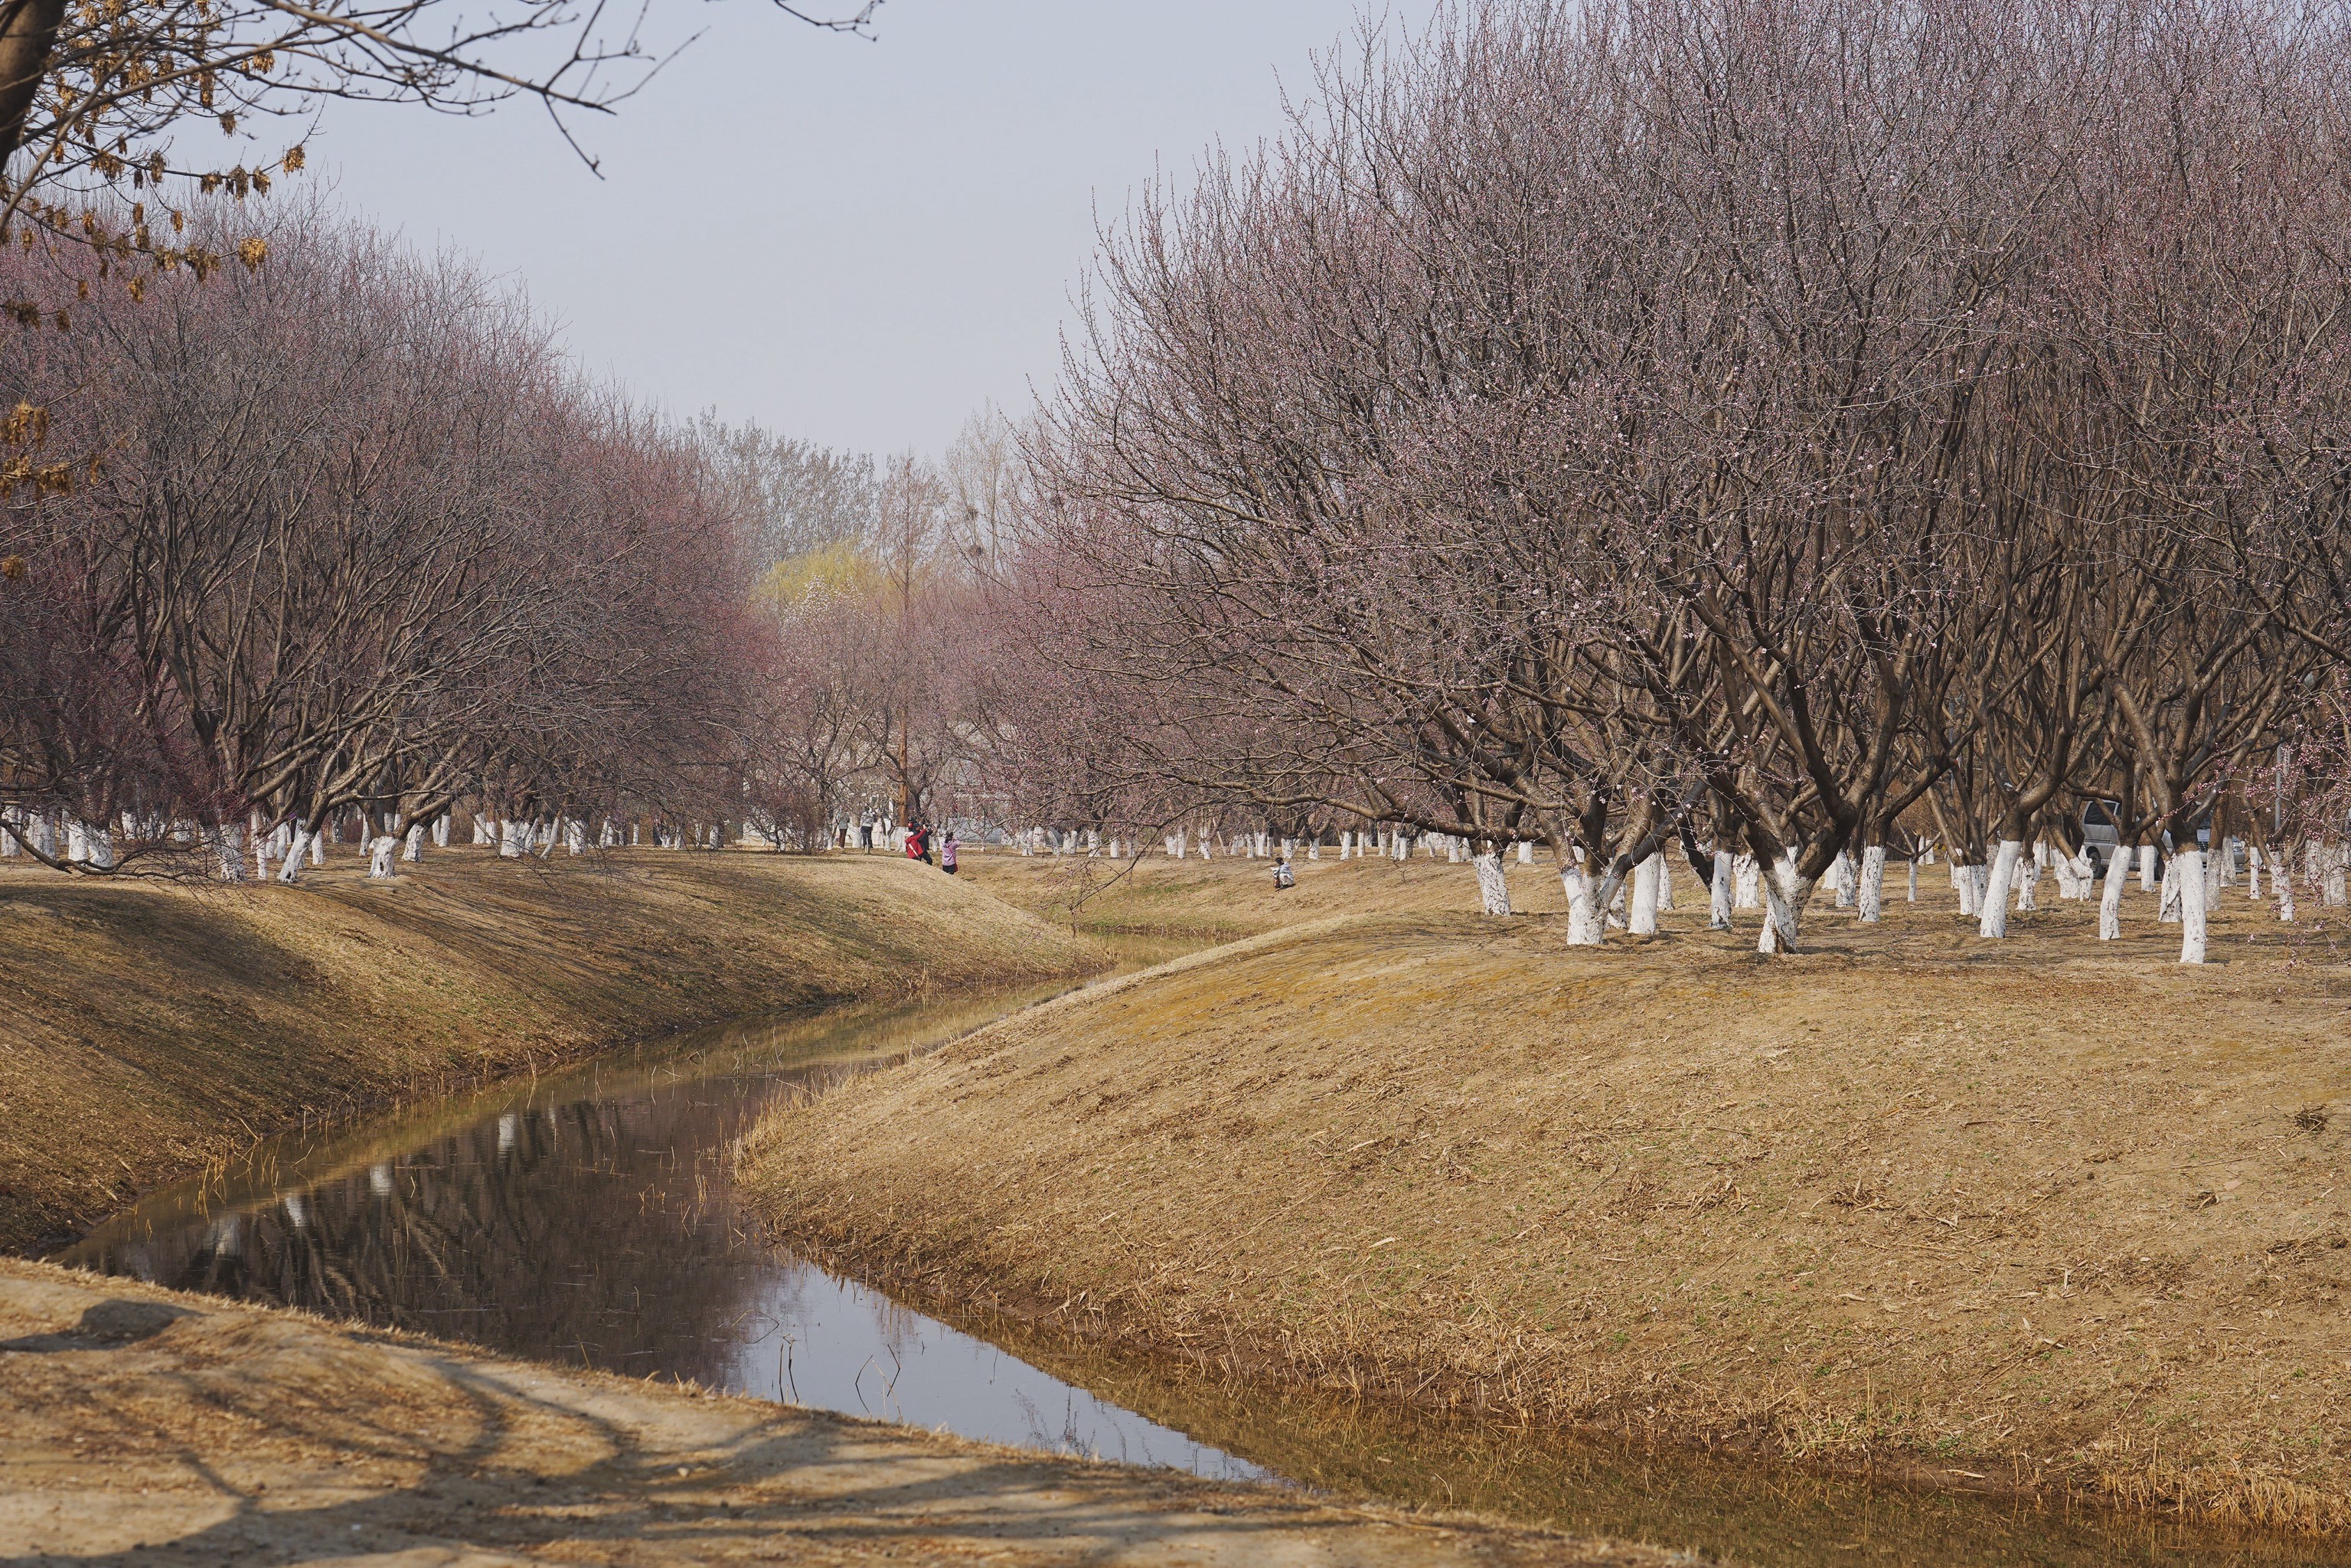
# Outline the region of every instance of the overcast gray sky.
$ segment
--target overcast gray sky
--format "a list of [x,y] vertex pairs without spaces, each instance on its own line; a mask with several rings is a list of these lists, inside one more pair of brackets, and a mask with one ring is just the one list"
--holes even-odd
[[[655,5],[653,26],[706,32],[615,118],[583,125],[605,178],[584,169],[536,107],[512,104],[485,120],[445,120],[409,109],[333,107],[309,149],[346,205],[426,246],[446,244],[522,282],[583,363],[683,413],[705,407],[824,443],[876,451],[937,450],[983,402],[1019,408],[1058,369],[1057,333],[1094,242],[1096,210],[1113,215],[1158,165],[1183,172],[1212,141],[1240,148],[1280,129],[1282,90],[1310,88],[1310,57],[1353,31],[1356,0],[886,0],[872,42],[816,33],[754,0]],[[1386,14],[1417,26],[1430,0],[1394,0]]]

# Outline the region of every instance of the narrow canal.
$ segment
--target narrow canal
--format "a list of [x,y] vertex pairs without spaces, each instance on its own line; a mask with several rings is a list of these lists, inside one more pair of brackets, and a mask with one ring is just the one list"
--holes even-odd
[[1662,1543],[1766,1568],[1928,1563],[2085,1565],[2323,1563],[2306,1543],[2221,1535],[2158,1521],[2058,1514],[2013,1500],[1925,1493],[1673,1454],[1633,1453],[1513,1430],[1437,1422],[1295,1393],[1211,1385],[1154,1367],[1104,1362],[1022,1325],[974,1320],[953,1326],[766,1242],[731,1186],[729,1147],[778,1097],[808,1094],[931,1048],[1051,992],[1039,991],[724,1026],[539,1079],[413,1108],[371,1124],[283,1134],[218,1173],[154,1194],[57,1258],[57,1262],[469,1342],[504,1354],[664,1377],[1037,1448],[1183,1469],[1219,1478],[1285,1479],[1343,1495],[1480,1511]]

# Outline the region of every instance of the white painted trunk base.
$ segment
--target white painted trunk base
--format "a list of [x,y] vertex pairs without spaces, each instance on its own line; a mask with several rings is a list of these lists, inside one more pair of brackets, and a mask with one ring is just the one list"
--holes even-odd
[[390,881],[396,878],[395,859],[401,841],[388,834],[375,837],[369,844],[369,880]]
[[1491,916],[1506,916],[1513,913],[1503,865],[1499,856],[1490,852],[1476,856],[1472,862],[1479,886],[1484,913]]
[[1709,929],[1728,931],[1732,927],[1733,885],[1738,873],[1735,868],[1738,857],[1727,851],[1718,849],[1713,855],[1713,868],[1709,894]]
[[1627,926],[1629,933],[1635,936],[1656,936],[1657,929],[1657,878],[1661,864],[1661,856],[1654,852],[1637,864],[1633,874]]
[[2118,850],[2110,859],[2100,898],[2099,936],[2100,940],[2117,940],[2121,935],[2121,906],[2130,871],[2130,858],[2126,852]]
[[1870,845],[1864,850],[1856,901],[1858,908],[1857,918],[1864,923],[1879,923],[1882,918],[1884,876],[1886,854],[1883,845]]
[[2201,965],[2207,960],[2208,911],[2205,852],[2191,847],[2175,857],[2180,868],[2177,881],[2179,895],[2182,944],[2179,962],[2185,965]]

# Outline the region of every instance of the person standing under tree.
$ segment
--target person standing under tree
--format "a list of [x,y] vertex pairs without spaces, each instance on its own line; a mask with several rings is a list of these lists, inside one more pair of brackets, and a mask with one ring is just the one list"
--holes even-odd
[[950,828],[944,840],[941,848],[941,869],[949,875],[956,875],[957,869],[957,853],[960,841]]

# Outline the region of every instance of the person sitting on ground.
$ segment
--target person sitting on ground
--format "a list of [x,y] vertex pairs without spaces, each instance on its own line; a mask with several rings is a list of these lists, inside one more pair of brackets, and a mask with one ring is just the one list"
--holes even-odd
[[953,831],[949,829],[941,847],[941,869],[949,875],[956,875],[957,869],[958,840]]
[[1294,873],[1289,857],[1285,854],[1276,863],[1274,869],[1274,880],[1277,890],[1291,889],[1295,884]]

